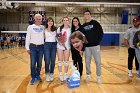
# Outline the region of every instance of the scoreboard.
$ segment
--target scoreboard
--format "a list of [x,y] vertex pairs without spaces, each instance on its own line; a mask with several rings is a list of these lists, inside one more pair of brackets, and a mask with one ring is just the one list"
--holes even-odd
[[34,18],[35,14],[41,14],[42,16],[42,25],[45,25],[46,23],[46,11],[29,11],[29,23],[30,25],[34,23]]

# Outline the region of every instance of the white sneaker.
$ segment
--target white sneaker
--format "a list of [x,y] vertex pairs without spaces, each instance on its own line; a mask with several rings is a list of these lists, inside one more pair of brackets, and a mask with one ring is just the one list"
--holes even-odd
[[128,72],[128,76],[130,77],[134,76],[132,74],[132,70],[129,70]]
[[139,71],[137,69],[136,74],[137,75],[139,75]]
[[64,81],[62,73],[60,73],[59,76],[60,81]]
[[65,82],[68,77],[66,72],[64,75],[64,80]]
[[87,75],[86,78],[86,82],[89,82],[90,80],[90,75]]
[[49,82],[50,80],[50,78],[48,74],[46,76],[46,81]]
[[99,76],[97,76],[97,83],[100,84],[102,83],[101,77]]
[[50,81],[53,81],[54,79],[54,75],[52,74],[50,74]]

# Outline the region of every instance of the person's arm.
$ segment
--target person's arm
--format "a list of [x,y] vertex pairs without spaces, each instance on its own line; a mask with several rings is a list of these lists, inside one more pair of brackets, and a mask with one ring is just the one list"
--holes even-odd
[[29,55],[30,53],[30,48],[29,50],[30,40],[31,35],[30,30],[30,26],[28,26],[27,31],[25,44],[26,49],[28,53]]
[[57,35],[58,35],[59,32],[60,34],[60,26],[56,31],[56,41],[59,43]]
[[62,45],[58,38],[58,34],[62,32],[60,32],[60,27],[59,27],[56,32],[56,40],[58,44],[62,46]]
[[128,40],[129,39],[124,39],[124,42],[128,49],[130,46]]
[[99,39],[98,37],[100,43],[103,37],[103,30],[101,25],[97,22],[96,25],[97,23],[97,29],[99,34],[98,35]]
[[125,32],[124,37],[124,43],[128,49],[129,48],[130,48],[129,40],[130,36],[130,29],[129,29]]

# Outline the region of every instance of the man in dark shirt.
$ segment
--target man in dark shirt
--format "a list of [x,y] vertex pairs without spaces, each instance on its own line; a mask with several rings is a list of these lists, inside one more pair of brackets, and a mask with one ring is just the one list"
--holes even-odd
[[91,73],[90,67],[91,61],[92,56],[93,56],[96,64],[96,71],[97,79],[97,83],[100,83],[98,84],[102,83],[101,78],[101,64],[100,49],[100,43],[102,39],[103,35],[103,30],[101,26],[96,20],[92,20],[91,13],[89,10],[87,10],[84,12],[84,16],[85,22],[82,26],[82,30],[81,30],[84,34],[87,39],[88,43],[85,46],[85,53],[86,69],[86,73],[87,75],[86,80],[87,82],[90,81]]

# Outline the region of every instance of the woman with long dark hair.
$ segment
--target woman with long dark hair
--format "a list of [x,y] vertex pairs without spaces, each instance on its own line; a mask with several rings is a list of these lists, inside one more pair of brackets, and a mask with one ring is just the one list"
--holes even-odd
[[56,45],[57,47],[56,36],[56,27],[54,25],[54,21],[50,16],[47,20],[47,22],[45,32],[45,39],[44,50],[44,54],[45,66],[46,80],[47,81],[53,81],[54,77],[54,69],[55,65],[56,53],[57,49]]
[[[75,66],[75,68],[76,66],[79,71],[80,73],[80,76],[82,76],[83,68],[82,58],[79,51],[77,50],[72,46],[71,45],[71,50],[73,63]],[[72,20],[72,24],[71,31],[72,33],[78,31],[80,31],[80,25],[81,27],[80,21],[78,17],[74,17]]]

